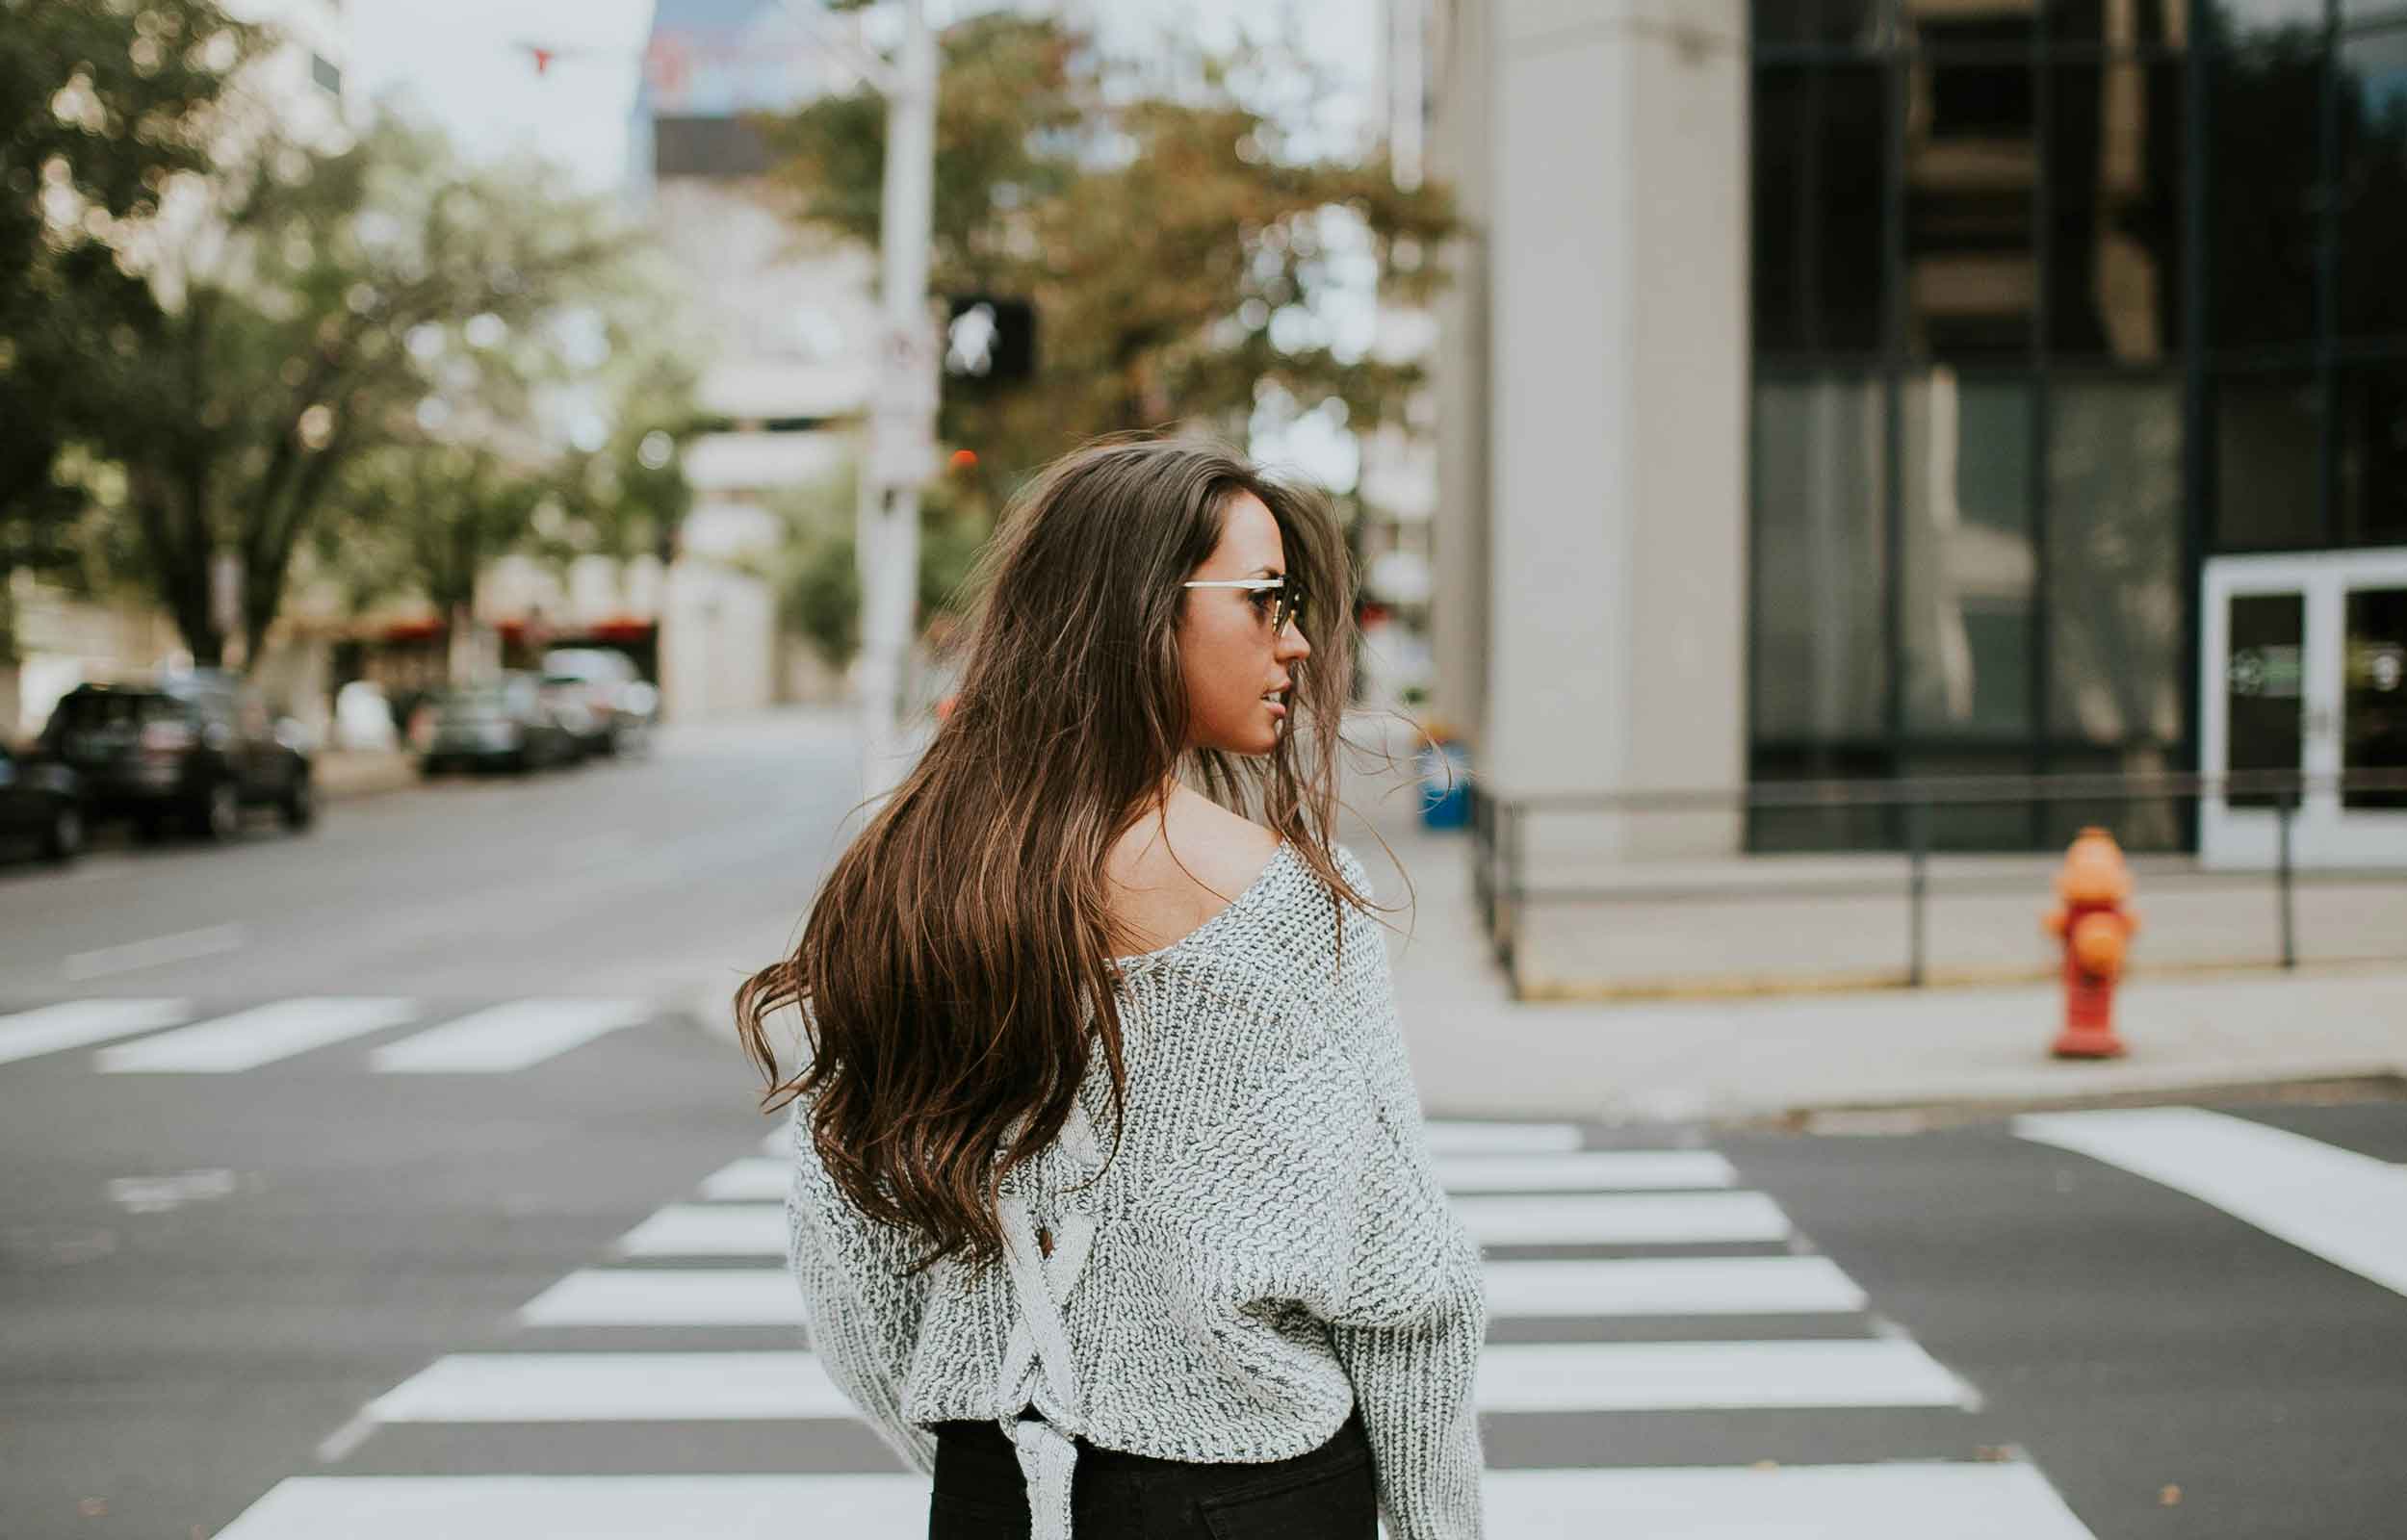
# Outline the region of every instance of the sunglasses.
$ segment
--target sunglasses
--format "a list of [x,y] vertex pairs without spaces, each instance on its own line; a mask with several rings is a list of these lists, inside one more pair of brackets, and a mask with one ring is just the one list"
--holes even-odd
[[1249,590],[1249,601],[1259,614],[1267,618],[1271,634],[1275,637],[1281,635],[1291,620],[1301,626],[1307,603],[1307,596],[1301,586],[1291,585],[1285,578],[1254,578],[1223,580],[1189,580],[1180,585],[1185,588],[1229,588]]

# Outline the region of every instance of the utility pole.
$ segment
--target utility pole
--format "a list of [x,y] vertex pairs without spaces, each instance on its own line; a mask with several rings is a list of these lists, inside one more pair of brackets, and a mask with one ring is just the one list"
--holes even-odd
[[936,47],[921,0],[900,0],[904,31],[893,69],[882,74],[888,111],[880,228],[883,326],[869,413],[867,452],[860,480],[856,542],[863,599],[858,674],[863,794],[874,800],[893,790],[904,773],[900,699],[917,613],[920,487],[936,470],[935,428],[939,388],[938,329],[927,300],[938,71]]

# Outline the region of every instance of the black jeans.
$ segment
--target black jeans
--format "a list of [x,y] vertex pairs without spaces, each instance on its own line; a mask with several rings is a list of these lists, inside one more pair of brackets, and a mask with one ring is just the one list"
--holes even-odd
[[[1377,1530],[1376,1484],[1371,1451],[1358,1412],[1322,1447],[1293,1458],[1262,1463],[1207,1464],[1157,1459],[1092,1448],[1080,1439],[1071,1499],[1076,1540],[1372,1540]],[[1029,1533],[1030,1520],[1023,1477],[1011,1443],[993,1422],[953,1422],[935,1424],[939,1436],[928,1540],[1019,1540]]]

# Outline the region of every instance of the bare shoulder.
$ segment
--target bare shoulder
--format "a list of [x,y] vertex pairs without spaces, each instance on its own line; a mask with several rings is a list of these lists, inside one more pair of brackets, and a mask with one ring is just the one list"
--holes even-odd
[[1201,924],[1253,884],[1276,854],[1281,840],[1275,833],[1193,792],[1175,794],[1164,815],[1143,819],[1124,836],[1107,865],[1114,913],[1148,948],[1170,943]]

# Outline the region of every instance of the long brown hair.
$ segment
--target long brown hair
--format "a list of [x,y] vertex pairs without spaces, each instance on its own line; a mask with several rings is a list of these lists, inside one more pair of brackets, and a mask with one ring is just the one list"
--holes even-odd
[[[1114,959],[1141,949],[1106,906],[1105,861],[1120,836],[1155,807],[1175,777],[1281,834],[1338,901],[1372,907],[1338,872],[1332,857],[1336,753],[1351,685],[1355,593],[1345,545],[1324,496],[1206,442],[1123,435],[1094,442],[1042,469],[1010,502],[972,579],[978,598],[955,703],[923,755],[840,858],[815,899],[795,954],[752,975],[734,998],[740,1039],[767,1081],[764,1109],[808,1097],[809,1133],[831,1176],[858,1209],[931,1242],[920,1267],[959,1251],[984,1263],[1002,1249],[995,1201],[1003,1172],[1040,1153],[1061,1131],[1098,1047],[1109,1069],[1115,1138],[1126,1091]],[[1263,501],[1281,531],[1287,577],[1310,597],[1301,621],[1312,653],[1293,668],[1286,730],[1264,757],[1184,748],[1189,723],[1178,641],[1185,578],[1215,551],[1230,499],[1242,491]],[[801,1005],[809,1057],[791,1077],[782,1075],[764,1024],[786,1005]]]

